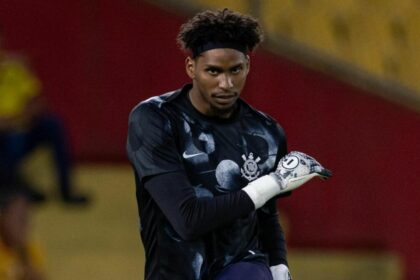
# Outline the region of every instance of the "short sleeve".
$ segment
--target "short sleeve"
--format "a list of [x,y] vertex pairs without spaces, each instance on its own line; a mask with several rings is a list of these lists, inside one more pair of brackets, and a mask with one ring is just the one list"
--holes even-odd
[[137,173],[141,182],[146,177],[176,171],[183,170],[182,160],[179,155],[176,143],[176,136],[173,131],[170,119],[163,109],[155,104],[147,103],[142,103],[135,108],[131,113],[129,118],[127,146],[127,154]]

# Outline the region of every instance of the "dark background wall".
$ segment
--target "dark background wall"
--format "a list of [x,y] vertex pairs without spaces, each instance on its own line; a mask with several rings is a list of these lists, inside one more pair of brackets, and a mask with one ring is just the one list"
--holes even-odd
[[[252,58],[252,71],[243,97],[251,104],[275,117],[282,125],[287,133],[290,150],[301,150],[314,156],[334,172],[334,177],[326,183],[313,182],[278,203],[290,222],[290,246],[326,248],[390,250],[399,253],[406,263],[409,279],[420,279],[420,225],[418,218],[420,195],[420,114],[380,99],[368,93],[260,49]],[[3,28],[5,45],[9,49],[24,53],[30,58],[33,67],[43,83],[45,94],[53,110],[63,117],[68,127],[75,159],[87,161],[105,160],[115,162],[125,161],[125,143],[127,117],[131,109],[138,101],[179,87],[188,80],[183,70],[184,56],[174,43],[179,26],[186,18],[139,1],[117,1],[107,0],[85,1],[52,1],[6,0],[0,2],[0,24]]]

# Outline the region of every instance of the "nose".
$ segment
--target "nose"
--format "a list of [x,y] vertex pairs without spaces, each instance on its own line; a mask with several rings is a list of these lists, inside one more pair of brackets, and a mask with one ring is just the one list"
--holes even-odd
[[222,74],[221,76],[220,74],[219,87],[224,90],[228,90],[233,88],[233,80],[231,76],[227,74]]

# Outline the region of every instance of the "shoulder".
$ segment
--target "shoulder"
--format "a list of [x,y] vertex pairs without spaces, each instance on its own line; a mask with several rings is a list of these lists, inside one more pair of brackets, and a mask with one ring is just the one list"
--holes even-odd
[[284,131],[280,124],[277,121],[277,120],[268,114],[259,110],[258,110],[243,100],[241,100],[242,105],[244,109],[244,116],[248,117],[259,122],[259,124],[266,127],[276,131],[281,135],[284,136]]
[[176,90],[174,91],[168,92],[158,96],[154,96],[140,102],[131,110],[129,117],[129,121],[138,121],[145,118],[147,119],[150,118],[164,115],[171,103],[173,103],[176,98],[180,93],[180,90]]

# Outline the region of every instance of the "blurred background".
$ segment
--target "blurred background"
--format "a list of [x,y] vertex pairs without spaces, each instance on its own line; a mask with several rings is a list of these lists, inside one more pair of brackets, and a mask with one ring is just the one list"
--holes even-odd
[[286,131],[290,150],[299,150],[312,155],[333,171],[334,177],[325,183],[311,182],[309,186],[278,202],[283,225],[287,232],[291,270],[295,279],[359,279],[420,280],[420,223],[418,219],[420,195],[420,2],[416,0],[194,0],[126,0],[56,1],[2,0],[0,4],[1,50],[22,57],[40,83],[42,94],[50,110],[60,117],[66,128],[69,151],[73,160],[72,179],[78,191],[88,194],[92,201],[83,205],[69,205],[55,199],[57,191],[53,156],[50,150],[41,147],[34,150],[22,163],[22,176],[48,196],[45,203],[35,205],[31,211],[31,238],[37,240],[43,249],[47,279],[143,279],[143,252],[138,233],[138,224],[133,175],[125,155],[125,145],[128,115],[132,107],[145,98],[178,88],[189,81],[184,71],[184,54],[178,49],[175,40],[179,27],[189,16],[202,9],[227,7],[259,17],[267,36],[264,45],[251,56],[252,68],[243,97],[254,106],[276,118]]

